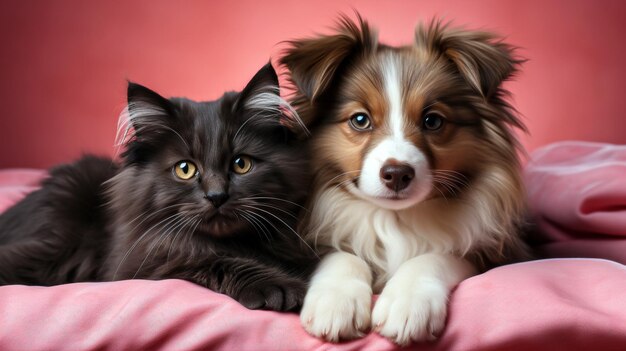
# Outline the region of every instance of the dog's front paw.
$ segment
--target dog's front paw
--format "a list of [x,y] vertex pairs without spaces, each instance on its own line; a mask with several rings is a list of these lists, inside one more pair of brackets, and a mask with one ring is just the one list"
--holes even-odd
[[371,288],[366,282],[354,279],[346,282],[341,282],[334,286],[327,285],[319,286],[313,286],[307,293],[301,314],[301,321],[303,326],[311,335],[334,342],[344,339],[351,339],[363,336],[365,331],[369,328],[370,321],[371,297],[372,293]]
[[447,310],[447,301],[448,291],[446,287],[436,282],[424,282],[417,287],[412,289],[404,284],[391,284],[385,288],[377,301],[372,314],[372,327],[376,332],[400,345],[406,345],[412,341],[420,341],[433,340],[444,329]]
[[242,305],[250,309],[261,309],[279,311],[296,311],[300,309],[306,293],[306,285],[303,280],[295,279],[289,279],[279,279],[256,282],[243,288],[236,298]]

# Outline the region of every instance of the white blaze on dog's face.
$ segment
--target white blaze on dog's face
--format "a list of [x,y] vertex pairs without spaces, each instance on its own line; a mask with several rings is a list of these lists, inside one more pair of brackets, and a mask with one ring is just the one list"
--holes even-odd
[[378,95],[385,99],[380,102],[386,105],[385,115],[378,119],[383,121],[382,125],[374,126],[374,122],[368,113],[357,113],[351,118],[350,123],[355,130],[367,132],[361,128],[365,124],[369,129],[376,128],[384,128],[383,136],[364,156],[361,172],[356,184],[350,183],[347,188],[354,194],[383,207],[394,209],[400,209],[408,207],[423,200],[430,193],[432,186],[432,177],[426,155],[414,144],[407,137],[405,130],[410,127],[403,103],[403,87],[401,62],[390,52],[380,62],[381,68],[383,93]]

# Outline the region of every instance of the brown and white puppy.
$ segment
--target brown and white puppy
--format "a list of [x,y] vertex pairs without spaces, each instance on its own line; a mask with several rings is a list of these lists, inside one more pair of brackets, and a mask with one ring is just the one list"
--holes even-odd
[[[375,32],[360,17],[356,23],[343,17],[335,34],[292,41],[281,61],[288,69],[298,91],[294,103],[300,115],[311,128],[313,164],[316,174],[310,212],[303,229],[309,241],[326,254],[312,279],[301,314],[302,325],[310,334],[333,341],[357,337],[370,328],[400,344],[430,339],[442,331],[445,324],[448,295],[459,282],[477,273],[487,263],[499,263],[515,255],[523,255],[526,249],[517,235],[524,208],[524,193],[520,177],[519,146],[511,129],[524,127],[505,98],[507,93],[500,84],[515,72],[520,61],[513,56],[513,49],[492,34],[451,28],[438,22],[417,27],[414,45],[393,47],[378,43]],[[381,294],[372,312],[371,299],[373,292]]]

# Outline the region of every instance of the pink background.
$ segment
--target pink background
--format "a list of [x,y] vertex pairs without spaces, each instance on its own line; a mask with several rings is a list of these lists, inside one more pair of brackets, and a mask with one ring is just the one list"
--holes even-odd
[[566,139],[626,143],[626,122],[622,112],[626,106],[626,69],[624,56],[626,52],[626,1],[339,1],[333,0],[295,1],[105,1],[59,0],[55,1],[3,0],[0,4],[0,99],[2,110],[0,117],[0,167],[46,167],[78,157],[83,152],[112,154],[118,113],[124,107],[126,78],[141,83],[167,96],[182,95],[195,99],[216,99],[225,90],[239,90],[270,56],[275,57],[281,47],[280,41],[317,32],[327,32],[338,12],[352,13],[353,7],[379,29],[383,41],[393,44],[410,43],[415,23],[437,15],[471,27],[494,30],[508,37],[508,41],[523,48],[520,53],[530,60],[516,81],[508,85],[515,97],[515,104],[523,115],[532,135],[521,138],[530,150],[553,141]]

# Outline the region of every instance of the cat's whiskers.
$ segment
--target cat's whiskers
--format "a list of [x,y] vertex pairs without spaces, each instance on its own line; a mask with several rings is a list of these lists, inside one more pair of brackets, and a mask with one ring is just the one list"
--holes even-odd
[[250,223],[253,227],[259,234],[263,234],[267,240],[270,245],[272,243],[271,242],[269,230],[263,223],[258,220],[253,212],[245,210],[237,210],[242,217],[243,218]]
[[[193,234],[194,234],[197,228],[202,222],[201,215],[198,215],[198,218],[194,224],[190,226],[188,230],[185,231],[181,238],[181,240],[185,239],[188,243],[181,245],[181,247],[190,248],[189,253],[189,260],[193,261],[197,250],[192,249],[195,247],[188,242],[193,238]],[[214,255],[220,257],[210,246],[205,247]]]
[[[170,259],[170,256],[172,251],[173,245],[176,241],[179,236],[182,232],[180,229],[175,236],[174,236],[170,242],[170,246],[167,252],[166,264],[168,264]],[[196,215],[190,218],[190,228],[196,226],[201,220],[199,215]]]
[[[151,214],[146,217],[134,227],[129,231],[132,232],[140,225],[148,219],[165,210],[171,209],[176,207],[179,206],[181,207],[187,205],[193,205],[193,203],[180,203],[168,206],[167,206],[156,211],[151,212]],[[151,210],[146,210],[125,225],[129,225],[131,224]]]
[[131,279],[135,279],[137,275],[141,270],[155,248],[161,246],[163,242],[167,237],[167,235],[186,223],[189,219],[183,214],[179,212],[175,220],[169,222],[164,226],[160,230],[161,234],[159,235],[158,239],[151,244],[147,253]]
[[297,216],[290,212],[281,208],[277,207],[267,203],[258,202],[254,202],[253,205],[264,207],[270,209],[276,210],[285,214],[297,220],[298,218]]
[[[145,234],[152,232],[152,229],[157,229],[153,232],[154,236],[159,235],[159,237],[151,242],[149,247],[148,256],[152,250],[160,240],[163,234],[163,230],[171,225],[176,222],[180,221],[183,217],[182,213],[178,213],[169,217],[171,218],[162,224],[164,225],[158,227],[154,226],[147,230]],[[146,256],[137,270],[131,279],[135,279],[136,275],[143,265],[146,259],[147,255]]]
[[271,200],[280,201],[291,204],[304,210],[308,212],[310,211],[305,207],[298,204],[292,201],[287,200],[275,197],[265,196],[257,196],[253,195],[253,196],[243,198],[240,200]]
[[[180,213],[176,213],[160,221],[155,224],[143,233],[133,244],[127,251],[118,265],[115,271],[113,276],[113,280],[116,280],[118,272],[122,265],[128,257],[136,247],[143,239],[147,235],[156,227],[162,223],[167,221],[174,220]],[[134,232],[134,228],[131,232],[130,233]]]
[[[161,236],[160,242],[156,243],[153,247],[158,247],[162,246],[166,239],[178,228],[175,235],[170,241],[170,246],[167,252],[165,263],[168,264],[169,260],[170,249],[172,248],[174,242],[178,236],[183,230],[188,229],[194,224],[198,216],[187,217],[185,216],[176,224],[172,224],[170,229],[163,234]],[[145,256],[144,260],[137,270],[135,275],[139,273],[143,265],[149,257],[153,249],[152,247],[146,256]],[[157,255],[156,254],[157,250],[153,256]]]
[[[315,251],[291,226],[290,227],[287,223],[277,216],[268,211],[264,210],[260,208],[249,205],[242,205],[244,206],[267,214],[271,216],[283,224],[290,231],[312,251],[316,257],[320,258],[319,257]],[[271,223],[268,219],[263,216],[259,217],[263,219],[269,223]]]
[[249,215],[258,225],[262,230],[267,240],[271,247],[272,239],[272,231],[268,228],[267,227],[262,220],[262,218],[257,218],[261,216],[259,216],[254,213],[255,212],[249,211]]
[[[246,212],[250,217],[255,219],[255,223],[256,222],[263,226],[268,232],[269,233],[269,229],[265,226],[264,221],[268,223],[274,230],[275,232],[279,232],[277,228],[270,222],[268,221],[259,214],[255,213],[252,211],[246,211]],[[271,241],[270,236],[272,235],[268,234],[265,234],[266,237],[271,247]]]

